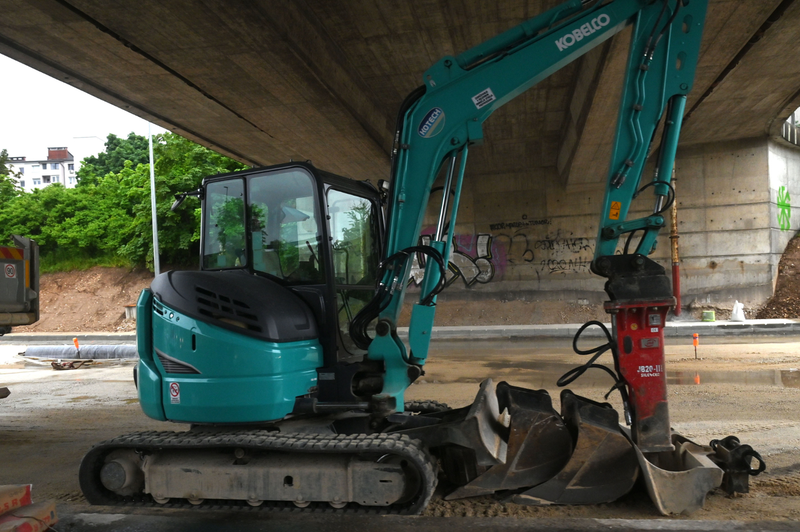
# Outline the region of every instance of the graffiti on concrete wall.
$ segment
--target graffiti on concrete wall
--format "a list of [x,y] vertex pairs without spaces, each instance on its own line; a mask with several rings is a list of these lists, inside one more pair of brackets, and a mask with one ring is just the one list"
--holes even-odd
[[[492,236],[488,234],[479,234],[474,237],[463,235],[454,235],[454,241],[451,246],[450,257],[446,274],[446,282],[448,286],[458,279],[462,280],[467,287],[471,287],[476,283],[485,284],[491,281],[495,274],[495,266],[492,260]],[[411,281],[418,286],[422,281],[427,258],[423,254],[417,253],[413,259],[411,271]],[[420,245],[430,245],[432,235],[422,235],[419,240]]]
[[494,240],[506,247],[507,265],[514,266],[528,263],[532,264],[538,273],[555,274],[582,273],[588,272],[594,253],[594,240],[583,237],[574,237],[572,233],[564,237],[559,230],[555,235],[547,235],[543,238],[534,239],[524,230],[517,231],[500,233],[494,236]]
[[[577,237],[572,233],[557,232],[536,235],[536,230],[530,227],[550,225],[551,220],[523,220],[527,225],[518,226],[516,222],[492,224],[491,228],[513,229],[491,233],[480,233],[476,235],[455,235],[445,278],[448,286],[460,279],[467,288],[480,284],[485,284],[495,280],[516,280],[527,271],[538,278],[542,275],[564,275],[589,273],[595,249],[594,238]],[[423,280],[427,257],[418,253],[413,258],[409,282],[419,286]],[[420,245],[429,245],[433,235],[425,234],[419,238]],[[514,278],[506,276],[513,271]]]
[[791,212],[790,197],[788,190],[785,186],[781,186],[778,192],[777,202],[778,212],[777,217],[779,226],[782,231],[788,231],[790,227]]
[[539,262],[540,271],[545,273],[552,274],[585,273],[589,272],[590,265],[594,255],[595,247],[595,240],[581,237],[568,236],[564,237],[557,233],[555,237],[547,237],[536,242],[535,249],[542,251],[544,256]]
[[590,272],[591,259],[589,258],[578,257],[571,259],[543,259],[540,263],[540,271],[545,273],[552,274],[585,273]]
[[492,224],[490,224],[490,230],[497,231],[511,229],[517,229],[525,227],[552,225],[552,219],[544,219],[528,220],[526,216],[523,216],[522,220],[511,222],[503,222]]

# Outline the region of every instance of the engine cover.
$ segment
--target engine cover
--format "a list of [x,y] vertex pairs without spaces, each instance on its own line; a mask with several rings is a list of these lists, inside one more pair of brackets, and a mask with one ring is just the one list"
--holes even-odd
[[170,271],[156,277],[150,286],[155,298],[168,307],[192,318],[243,334],[274,342],[288,342],[318,339],[318,330],[314,316],[309,306],[289,289],[267,278],[250,274],[243,270],[223,271]]

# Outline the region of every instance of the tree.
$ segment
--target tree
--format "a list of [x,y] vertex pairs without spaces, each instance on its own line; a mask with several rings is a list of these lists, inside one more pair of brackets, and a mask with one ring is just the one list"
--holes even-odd
[[134,168],[139,164],[149,164],[149,142],[147,137],[130,133],[126,139],[120,138],[113,134],[109,134],[105,146],[105,151],[95,156],[90,156],[81,161],[81,166],[76,175],[78,179],[78,186],[94,184],[101,178],[110,173],[120,173],[125,166],[126,161],[130,161]]
[[[154,137],[154,147],[159,245],[161,261],[166,264],[179,264],[194,263],[199,255],[200,225],[200,207],[198,199],[189,196],[178,211],[170,211],[175,194],[199,189],[203,177],[245,169],[245,165],[197,144],[174,133],[165,133]],[[123,255],[136,263],[146,263],[152,267],[152,230],[149,197],[149,173],[143,186],[146,201],[140,201],[133,208],[135,236],[122,250]],[[149,165],[141,165],[135,169],[137,173],[141,170],[149,172]]]
[[[6,240],[10,234],[19,234],[35,239],[39,244],[44,269],[72,268],[76,265],[112,264],[153,265],[149,164],[141,162],[141,157],[147,155],[147,139],[134,135],[122,140],[110,134],[105,152],[84,160],[90,163],[78,173],[83,176],[78,187],[71,189],[55,184],[27,193],[9,187],[17,184],[5,174],[0,175],[0,240]],[[200,210],[197,198],[189,198],[177,213],[170,210],[175,194],[197,189],[205,176],[242,169],[243,165],[174,134],[168,133],[154,137],[154,155],[156,159],[156,190],[160,248],[162,263],[173,265],[195,264],[199,254]],[[5,164],[6,153],[1,152],[0,163]]]
[[0,175],[8,175],[11,171],[9,161],[8,153],[6,149],[2,149],[0,152]]
[[6,149],[0,150],[0,207],[4,206],[9,200],[19,195],[21,192],[18,182],[20,174],[13,170],[13,165],[10,164],[8,154]]

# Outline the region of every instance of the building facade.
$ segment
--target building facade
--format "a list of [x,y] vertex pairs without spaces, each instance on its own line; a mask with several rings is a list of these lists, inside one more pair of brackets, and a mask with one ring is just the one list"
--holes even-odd
[[9,157],[9,162],[20,175],[18,181],[21,188],[27,192],[31,192],[36,189],[42,188],[58,182],[67,188],[74,188],[77,183],[76,172],[79,166],[74,157],[66,147],[49,147],[47,159],[43,160],[29,160],[25,157]]

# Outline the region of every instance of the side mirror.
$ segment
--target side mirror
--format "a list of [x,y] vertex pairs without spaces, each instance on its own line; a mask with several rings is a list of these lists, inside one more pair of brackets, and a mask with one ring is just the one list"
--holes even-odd
[[202,199],[204,194],[202,188],[189,192],[176,194],[175,197],[176,198],[170,209],[172,212],[176,211],[179,207],[185,200],[189,196],[193,196]]
[[176,194],[175,197],[176,198],[172,205],[170,209],[172,212],[176,211],[186,198],[187,194],[183,193],[185,194]]

